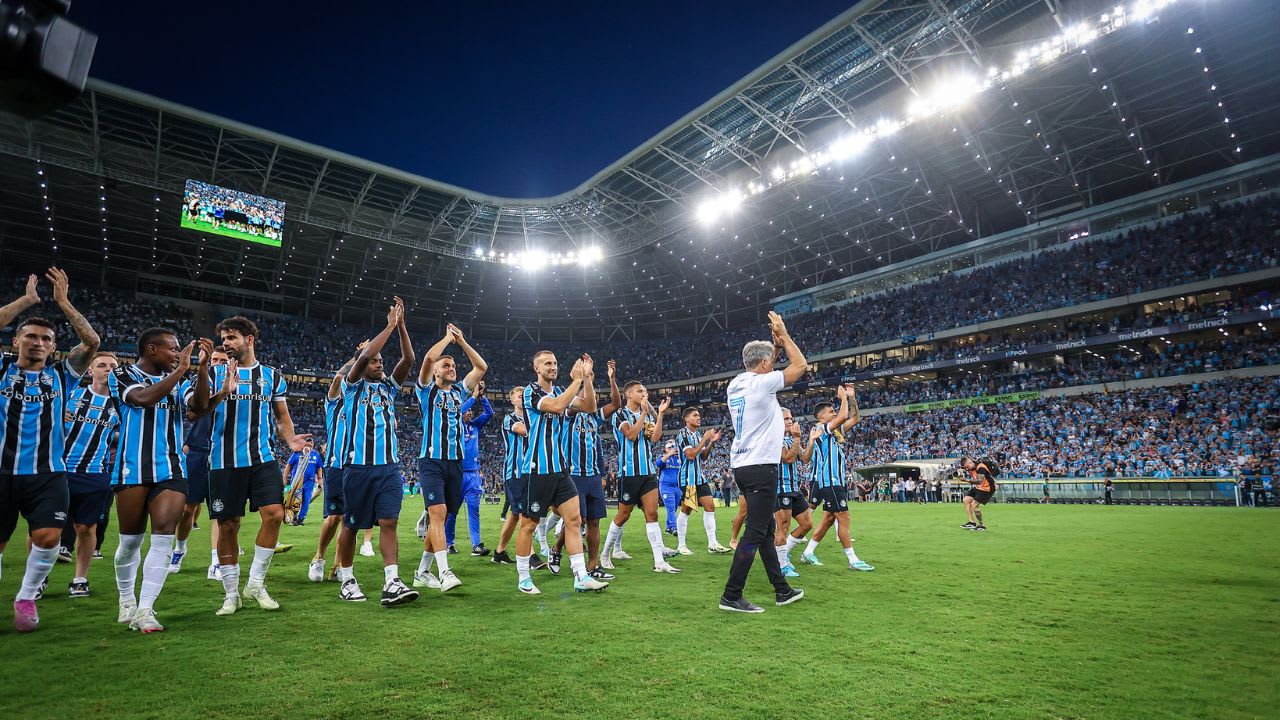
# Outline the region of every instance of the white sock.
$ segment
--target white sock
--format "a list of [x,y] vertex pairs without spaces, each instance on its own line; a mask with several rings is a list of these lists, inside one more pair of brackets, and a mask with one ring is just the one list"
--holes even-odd
[[786,539],[785,546],[786,552],[788,553],[801,542],[804,538],[796,538],[790,535],[788,535]]
[[785,545],[774,546],[780,565],[785,566],[788,564],[787,555],[787,549]]
[[254,555],[249,575],[249,582],[253,583],[262,584],[265,580],[266,575],[268,571],[275,553],[274,547],[264,547],[255,545],[254,551]]
[[543,555],[549,555],[550,551],[546,539],[549,516],[541,519],[535,529],[535,536]]
[[622,532],[622,528],[614,523],[610,522],[605,541],[601,550],[601,555],[608,555],[612,549],[616,544],[620,548],[620,539]]
[[25,571],[20,589],[16,596],[16,600],[34,600],[56,561],[58,553],[58,545],[48,548],[43,548],[33,545],[28,556]]
[[804,554],[811,555],[815,553],[819,543],[817,540],[810,540],[807,546]]
[[853,548],[849,547],[844,550],[850,564],[855,563],[860,561]]
[[448,557],[448,551],[447,550],[437,551],[434,554],[435,563],[439,566],[441,575],[442,574],[449,572]]
[[655,568],[665,563],[663,555],[664,545],[662,539],[660,525],[656,522],[645,522],[646,535],[650,544],[654,559]]
[[399,578],[398,565],[393,564],[384,566],[384,586]]
[[173,551],[174,535],[160,535],[152,534],[150,538],[150,546],[143,563],[143,578],[139,600],[139,609],[143,610],[152,608],[162,589],[169,574],[168,569]]
[[678,547],[685,547],[688,527],[689,516],[682,512],[678,512],[676,519],[676,526],[678,542]]
[[239,590],[239,585],[240,567],[238,563],[226,565],[220,565],[221,580],[224,587],[225,594],[229,597],[237,594]]
[[429,572],[435,560],[435,556],[432,552],[423,551],[418,568],[418,574],[425,574]]
[[139,561],[140,549],[143,539],[142,534],[134,535],[119,534],[119,542],[114,559],[118,592],[121,600],[136,601],[134,589]]
[[211,549],[211,565],[219,565],[219,560],[218,553],[216,548]]
[[87,583],[88,581],[87,577],[77,576],[73,578],[73,583]]
[[708,548],[719,545],[717,535],[716,517],[714,512],[707,512],[703,511],[702,520],[707,536]]
[[618,531],[616,541],[614,546],[614,550],[619,551],[623,551],[623,526],[618,526]]
[[527,579],[531,579],[530,568],[530,560],[531,556],[528,555],[524,556],[516,555],[516,562],[519,580],[523,581]]
[[576,554],[571,555],[569,559],[573,574],[575,579],[579,579],[587,574],[586,565],[584,554],[580,552]]
[[[187,549],[187,540],[175,540],[174,547],[174,551],[180,553],[186,553]],[[153,544],[154,542],[155,536],[153,534],[152,539]]]
[[354,579],[353,568],[349,567],[344,568],[339,566],[336,570],[337,578],[341,584],[348,580]]

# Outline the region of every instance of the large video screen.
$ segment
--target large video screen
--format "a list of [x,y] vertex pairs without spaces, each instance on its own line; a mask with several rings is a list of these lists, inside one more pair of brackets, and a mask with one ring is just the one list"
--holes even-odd
[[285,214],[285,202],[189,179],[186,183],[182,210],[181,227],[280,248]]

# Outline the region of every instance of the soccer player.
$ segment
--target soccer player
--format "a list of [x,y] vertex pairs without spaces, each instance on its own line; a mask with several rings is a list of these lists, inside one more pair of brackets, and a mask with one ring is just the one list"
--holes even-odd
[[[255,353],[261,336],[257,325],[247,318],[238,316],[220,321],[215,328],[230,359],[227,365],[212,367],[209,377],[197,377],[191,403],[196,414],[212,413],[209,485],[209,518],[218,521],[218,549],[221,580],[225,593],[222,606],[215,613],[220,616],[233,615],[242,605],[242,599],[255,601],[263,610],[277,610],[280,604],[266,591],[265,580],[276,549],[284,514],[282,486],[273,447],[277,431],[291,450],[300,451],[310,439],[310,435],[296,433],[287,405],[287,382],[279,369],[259,363]],[[249,576],[241,594],[239,586],[239,532],[246,505],[261,516]],[[217,395],[210,395],[210,382],[222,389]]]
[[664,398],[654,416],[648,415],[648,389],[638,381],[630,381],[623,386],[622,391],[627,403],[615,413],[612,419],[615,437],[618,444],[618,464],[620,483],[618,507],[608,532],[602,554],[602,563],[607,570],[612,566],[608,556],[622,527],[628,520],[634,508],[639,505],[644,516],[646,533],[653,554],[654,572],[677,574],[682,572],[666,561],[662,533],[657,516],[658,488],[649,442],[658,442],[661,438],[663,417],[670,406],[670,398]]
[[[31,544],[20,589],[14,601],[14,625],[19,632],[34,632],[40,622],[35,601],[40,597],[48,575],[57,558],[59,542],[67,517],[69,495],[64,458],[66,447],[63,419],[68,393],[87,368],[99,345],[99,336],[68,300],[68,276],[56,267],[46,271],[56,301],[81,341],[62,361],[51,362],[56,346],[55,325],[43,317],[29,317],[17,326],[13,342],[16,355],[0,355],[0,413],[7,421],[0,425],[0,556],[16,527],[19,514],[27,520]],[[23,295],[0,309],[0,327],[7,326],[18,314],[41,303],[36,275],[30,275]]]
[[[803,450],[801,428],[789,409],[783,407],[784,426],[786,430],[779,470],[778,497],[775,507],[775,521],[777,525],[775,536],[775,545],[783,574],[789,578],[799,576],[791,562],[789,554],[793,547],[801,542],[812,528],[812,513],[808,500],[800,490],[797,462]],[[795,531],[789,531],[793,518],[797,524]]]
[[[613,580],[614,576],[600,567],[600,520],[607,516],[600,463],[601,426],[609,420],[621,405],[621,395],[616,382],[616,361],[608,360],[607,367],[610,390],[610,402],[594,412],[570,411],[571,422],[568,446],[571,476],[578,493],[580,514],[586,526],[587,564],[588,572],[599,581]],[[557,540],[556,549],[547,563],[554,573],[558,574],[565,537],[563,530]]]
[[[399,578],[397,526],[403,498],[403,481],[398,462],[398,445],[396,436],[395,397],[411,372],[415,357],[410,337],[405,326],[403,301],[397,296],[388,312],[386,327],[362,349],[341,384],[345,405],[347,432],[342,479],[345,510],[344,521],[339,533],[336,563],[342,601],[358,602],[366,599],[354,576],[353,563],[357,530],[369,529],[376,523],[379,527],[379,544],[384,563],[384,583],[380,601],[386,607],[400,605],[416,599],[420,593],[406,586]],[[389,377],[384,373],[381,352],[393,331],[399,335],[401,357]]]
[[303,526],[314,493],[316,482],[324,483],[323,466],[324,460],[309,440],[301,450],[291,454],[283,472],[284,483],[289,486],[294,486],[301,482],[301,503],[295,517],[285,519],[295,526]]
[[308,568],[308,579],[313,582],[323,582],[325,575],[325,559],[328,547],[340,527],[345,511],[345,504],[343,500],[343,466],[348,433],[345,405],[342,393],[342,382],[357,360],[359,353],[368,342],[363,340],[357,347],[357,354],[345,362],[331,380],[325,399],[325,430],[328,441],[325,448],[325,468],[323,489],[324,519],[321,525],[316,552]]
[[[709,455],[714,444],[721,436],[718,430],[712,430],[704,434],[698,431],[701,426],[700,409],[696,407],[687,407],[682,415],[685,426],[677,432],[676,438],[680,461],[680,485],[686,498],[690,495],[696,495],[696,502],[703,509],[703,523],[707,536],[708,552],[714,554],[725,554],[732,551],[719,543],[716,534],[715,506],[712,487],[708,479],[704,476],[701,464]],[[688,521],[694,508],[687,502],[681,506],[677,520],[678,552],[683,555],[692,555],[686,544]]]
[[[138,338],[138,363],[118,367],[109,378],[109,389],[120,416],[120,435],[113,479],[120,541],[115,554],[115,570],[119,601],[118,621],[143,634],[165,630],[155,617],[154,606],[168,575],[174,536],[186,499],[185,459],[182,453],[183,419],[194,392],[189,381],[185,379],[197,341],[180,348],[174,331],[157,327],[144,330]],[[137,599],[134,594],[141,543],[149,520],[151,528],[150,546],[142,567],[143,583]],[[210,340],[200,339],[200,373],[206,374],[213,345]]]
[[108,381],[111,374],[120,364],[114,353],[96,352],[89,363],[89,375],[73,387],[68,398],[65,421],[67,482],[70,495],[69,515],[76,534],[75,574],[68,589],[69,597],[87,597],[90,593],[87,573],[97,541],[97,526],[105,520],[111,504],[111,476],[107,466],[115,449],[119,417],[109,393]]
[[850,419],[850,398],[855,391],[852,385],[840,385],[837,389],[840,406],[838,412],[831,403],[819,403],[814,410],[818,424],[810,432],[810,445],[802,451],[801,460],[811,463],[815,498],[822,504],[824,515],[817,531],[800,559],[802,563],[821,565],[816,556],[816,549],[832,524],[838,522],[837,532],[851,570],[870,571],[875,568],[861,560],[853,550],[850,529],[850,515],[848,507],[848,490],[845,480],[844,428]]
[[[176,541],[169,568],[171,573],[179,572],[187,550],[187,542],[199,511],[208,496],[209,452],[212,429],[212,415],[208,414],[197,416],[189,411],[187,415],[190,425],[185,435],[186,444],[182,447],[186,458],[187,496],[182,518],[177,529]],[[208,580],[221,580],[217,550],[218,521],[210,519],[211,562],[207,575]],[[224,366],[231,360],[222,346],[215,346],[211,354],[210,366]]]
[[508,394],[514,411],[504,416],[501,430],[504,442],[504,458],[503,473],[504,491],[509,511],[503,521],[498,544],[490,561],[496,564],[512,564],[514,561],[507,552],[507,546],[518,525],[520,517],[524,512],[524,484],[520,479],[520,470],[528,436],[527,426],[524,419],[523,403],[524,387],[516,386]]
[[[485,384],[482,380],[477,385],[472,394],[462,405],[461,414],[464,432],[463,485],[463,502],[468,510],[468,528],[472,547],[471,552],[472,557],[482,557],[490,554],[490,550],[485,547],[481,538],[479,524],[482,489],[479,440],[480,432],[487,424],[494,414],[493,408],[484,394]],[[458,512],[447,515],[445,528],[446,542],[452,555],[454,548],[455,532]],[[480,413],[475,413],[475,405],[480,402]]]
[[571,382],[565,389],[555,385],[558,374],[558,364],[554,353],[544,350],[534,354],[532,365],[536,375],[536,381],[525,387],[521,405],[528,419],[527,426],[528,440],[521,462],[520,474],[525,485],[524,510],[520,518],[516,544],[516,559],[519,591],[526,594],[540,594],[530,575],[533,535],[538,522],[552,509],[564,519],[565,544],[574,576],[574,587],[578,592],[603,590],[608,584],[588,574],[583,551],[580,508],[576,488],[568,476],[568,460],[565,456],[564,437],[568,430],[568,410],[592,413],[598,407],[593,384],[593,360],[586,354],[576,360],[570,372]]
[[993,461],[983,459],[979,460],[966,456],[961,459],[960,465],[968,477],[963,479],[972,486],[964,496],[963,501],[969,521],[962,526],[967,530],[986,531],[981,506],[989,502],[997,488],[996,478],[998,471]]
[[[730,464],[743,498],[748,501],[747,517],[742,541],[736,549],[728,578],[718,606],[722,610],[747,613],[762,613],[763,609],[742,597],[753,560],[758,554],[775,592],[775,604],[781,606],[796,602],[804,596],[803,590],[791,587],[781,572],[777,555],[769,541],[773,533],[773,510],[776,500],[778,468],[785,432],[776,393],[803,377],[807,369],[806,359],[788,332],[780,315],[770,311],[769,318],[773,341],[751,341],[742,350],[744,370],[727,385],[727,403],[735,431],[730,454]],[[781,351],[785,351],[790,363],[781,371],[773,369]]]
[[[461,414],[462,404],[478,385],[487,371],[487,364],[458,328],[450,322],[443,337],[427,350],[418,373],[415,394],[421,408],[423,431],[418,463],[418,481],[429,518],[422,556],[413,580],[414,587],[438,587],[444,593],[462,583],[449,567],[444,527],[447,514],[456,513],[462,502],[463,489],[464,429]],[[457,366],[453,357],[442,353],[453,342],[461,347],[472,367],[461,383],[457,382]],[[440,573],[438,582],[430,571],[433,562],[439,565]]]

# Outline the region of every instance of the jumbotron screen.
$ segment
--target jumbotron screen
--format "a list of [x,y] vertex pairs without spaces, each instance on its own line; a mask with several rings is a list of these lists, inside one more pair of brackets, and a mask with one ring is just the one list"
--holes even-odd
[[280,248],[285,214],[285,202],[189,179],[185,187],[181,223],[181,227]]

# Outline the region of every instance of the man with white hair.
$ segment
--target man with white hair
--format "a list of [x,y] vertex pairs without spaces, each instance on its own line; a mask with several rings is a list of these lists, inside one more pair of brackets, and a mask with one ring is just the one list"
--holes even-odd
[[[746,344],[742,354],[745,371],[730,381],[727,390],[727,402],[735,431],[730,454],[730,465],[747,507],[745,530],[735,553],[726,585],[718,606],[721,610],[760,614],[764,609],[744,599],[742,591],[757,553],[775,590],[776,605],[783,606],[803,598],[803,590],[791,587],[782,573],[773,543],[774,525],[773,513],[778,484],[778,461],[781,455],[785,429],[776,393],[802,378],[808,366],[803,354],[790,336],[780,315],[770,311],[769,319],[773,342],[753,341]],[[790,363],[782,370],[774,370],[779,351],[785,351]]]

